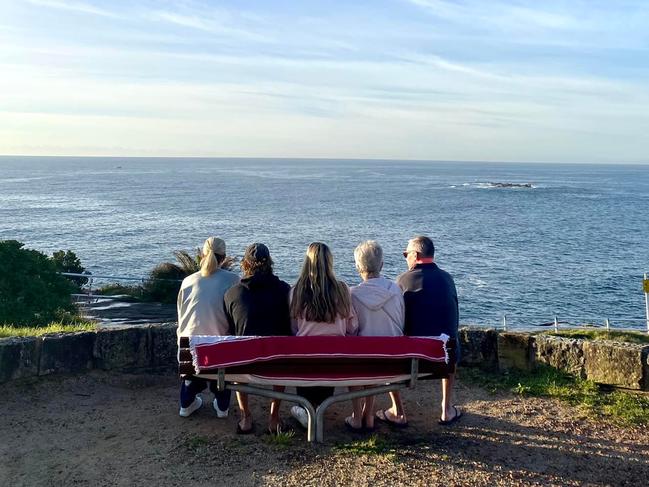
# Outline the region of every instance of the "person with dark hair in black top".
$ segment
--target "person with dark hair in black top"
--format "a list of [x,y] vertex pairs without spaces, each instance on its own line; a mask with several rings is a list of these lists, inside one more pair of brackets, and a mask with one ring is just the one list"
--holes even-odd
[[[459,316],[457,292],[453,279],[450,274],[440,269],[434,261],[434,254],[435,250],[433,242],[429,237],[419,236],[410,240],[404,253],[408,266],[408,270],[399,276],[396,281],[403,291],[405,308],[405,321],[404,334],[411,336],[437,336],[445,334],[452,338],[458,339]],[[452,392],[455,374],[451,374],[448,379],[442,379],[442,411],[439,424],[444,425],[452,424],[461,417],[462,411],[452,403]]]
[[[239,336],[287,336],[291,334],[289,307],[289,298],[290,286],[273,274],[273,262],[268,248],[263,243],[254,243],[246,248],[241,266],[244,275],[240,283],[227,290],[224,299],[224,307],[231,334]],[[236,392],[241,414],[241,419],[237,426],[237,433],[250,433],[253,429],[252,416],[249,407],[247,394]],[[279,412],[280,400],[273,399],[270,406],[269,433],[277,433],[280,429]],[[276,390],[284,391],[283,387],[275,386]]]

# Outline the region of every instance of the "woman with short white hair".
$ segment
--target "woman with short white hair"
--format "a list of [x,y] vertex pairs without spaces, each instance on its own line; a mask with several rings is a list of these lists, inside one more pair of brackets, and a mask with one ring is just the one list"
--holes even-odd
[[[351,287],[352,304],[357,315],[359,326],[358,336],[403,336],[405,317],[405,307],[401,289],[393,282],[380,275],[383,265],[383,252],[381,246],[375,241],[369,240],[359,244],[354,251],[356,268],[363,281],[359,286]],[[398,392],[391,392],[392,408],[378,411],[375,416],[373,410],[374,396],[353,400],[353,414],[345,419],[348,429],[359,431],[364,430],[373,430],[375,418],[399,427],[407,427],[407,422],[400,396]]]

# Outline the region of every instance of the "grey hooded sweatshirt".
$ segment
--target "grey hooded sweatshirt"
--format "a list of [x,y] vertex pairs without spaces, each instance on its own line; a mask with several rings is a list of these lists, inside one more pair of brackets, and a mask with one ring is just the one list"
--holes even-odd
[[359,285],[351,288],[352,304],[357,314],[359,326],[358,336],[398,336],[403,335],[405,316],[405,307],[401,289],[393,282],[383,277],[377,277],[363,282]]

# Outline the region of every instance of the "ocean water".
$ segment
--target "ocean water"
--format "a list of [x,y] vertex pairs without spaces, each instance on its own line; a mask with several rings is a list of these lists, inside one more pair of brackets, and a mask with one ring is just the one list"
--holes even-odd
[[[556,314],[561,321],[601,323],[609,317],[612,326],[644,327],[643,272],[649,271],[649,166],[377,161],[252,159],[68,158],[1,157],[0,162],[0,239],[18,239],[29,247],[50,253],[59,249],[73,249],[92,273],[142,278],[157,263],[173,259],[172,250],[198,248],[208,235],[223,236],[231,254],[241,256],[246,245],[259,240],[270,247],[278,276],[292,283],[297,278],[307,244],[322,240],[333,249],[337,275],[352,285],[360,282],[354,268],[353,249],[363,239],[377,239],[385,251],[384,275],[393,278],[406,269],[402,253],[410,236],[423,233],[435,239],[437,264],[453,274],[459,291],[461,323],[497,325],[507,313],[511,325],[535,325],[551,321]],[[498,183],[513,183],[524,186],[509,187]]]

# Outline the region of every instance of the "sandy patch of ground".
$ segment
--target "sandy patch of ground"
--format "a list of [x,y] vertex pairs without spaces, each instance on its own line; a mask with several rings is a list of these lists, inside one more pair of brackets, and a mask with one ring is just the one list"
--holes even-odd
[[[0,385],[0,451],[0,485],[23,486],[94,485],[237,485],[346,485],[645,485],[649,476],[649,430],[645,427],[621,427],[587,418],[574,407],[558,401],[501,394],[493,396],[480,388],[458,383],[457,400],[466,413],[459,423],[449,428],[437,425],[439,386],[437,382],[421,382],[417,389],[404,393],[411,427],[395,431],[381,425],[373,445],[353,444],[362,437],[349,435],[342,422],[351,407],[335,404],[328,413],[324,445],[309,445],[304,434],[288,416],[289,403],[282,406],[283,417],[297,430],[287,445],[274,443],[268,435],[264,435],[267,400],[251,397],[256,420],[256,435],[236,436],[236,414],[220,420],[208,406],[186,420],[177,416],[177,378],[172,374],[121,374],[94,372],[81,375],[45,378],[35,381]],[[379,398],[377,406],[386,405],[387,397]]]

